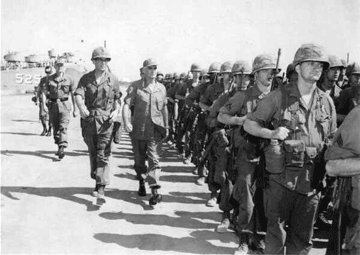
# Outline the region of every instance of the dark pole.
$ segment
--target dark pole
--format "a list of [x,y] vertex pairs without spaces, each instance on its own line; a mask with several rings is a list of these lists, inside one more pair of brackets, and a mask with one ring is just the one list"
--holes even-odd
[[106,40],[104,40],[104,48],[106,48]]

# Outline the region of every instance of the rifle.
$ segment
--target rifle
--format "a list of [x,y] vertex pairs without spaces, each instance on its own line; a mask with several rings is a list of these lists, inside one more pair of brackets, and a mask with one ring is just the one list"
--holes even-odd
[[208,154],[209,154],[212,147],[215,142],[216,138],[212,135],[208,144],[207,145],[207,146],[205,150],[202,154],[200,158],[199,157],[198,165],[203,165],[204,163],[207,158]]
[[276,75],[279,71],[279,64],[281,53],[281,48],[279,48],[278,51],[277,55],[277,59],[276,63],[275,72],[273,74],[273,78],[271,87],[271,91],[272,91],[278,88],[277,80],[276,79]]
[[351,177],[338,177],[336,183],[334,190],[333,196],[334,204],[333,211],[334,209],[334,216],[331,228],[330,235],[326,251],[326,255],[337,255],[341,254],[341,249],[343,241],[344,235],[344,226],[342,226],[342,222],[345,208],[348,206],[350,199],[351,195],[352,179]]

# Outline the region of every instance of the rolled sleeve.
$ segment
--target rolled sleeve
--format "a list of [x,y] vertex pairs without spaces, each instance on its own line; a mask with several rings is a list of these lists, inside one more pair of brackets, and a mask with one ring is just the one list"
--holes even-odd
[[258,105],[255,111],[248,114],[247,115],[247,119],[257,122],[263,127],[267,127],[269,123],[273,121],[275,115],[279,110],[280,112],[281,102],[281,92],[277,91],[275,91],[271,93],[266,97],[264,99],[260,100]]
[[133,104],[135,95],[136,88],[135,84],[131,84],[127,90],[127,94],[125,98],[124,99],[124,103],[129,105],[130,107]]
[[82,77],[79,81],[77,88],[74,90],[74,94],[75,96],[79,95],[83,98],[85,98],[85,89],[83,83],[83,79]]
[[231,116],[240,116],[241,114],[241,110],[245,101],[245,93],[239,91],[235,93],[233,97],[232,97],[220,108],[219,112],[225,114],[227,114]]

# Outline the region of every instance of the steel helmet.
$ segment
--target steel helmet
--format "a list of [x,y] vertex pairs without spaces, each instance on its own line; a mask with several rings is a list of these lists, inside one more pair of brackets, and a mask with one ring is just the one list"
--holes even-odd
[[180,79],[179,76],[179,74],[175,72],[174,74],[173,72],[173,77],[172,78],[176,80],[179,79]]
[[102,47],[97,47],[99,48],[95,48],[92,53],[92,57],[91,60],[95,60],[97,58],[103,58],[111,60],[111,57],[109,52],[106,48]]
[[235,62],[232,68],[232,73],[233,75],[240,74],[251,74],[252,71],[251,68],[250,64],[246,61],[245,61],[240,60]]
[[358,63],[354,62],[350,64],[346,67],[346,75],[349,79],[352,74],[360,74],[360,65]]
[[[257,56],[256,56],[253,62],[252,71],[254,73],[255,73],[261,70],[272,69],[276,70],[276,62],[275,57],[269,54],[261,54]],[[282,69],[278,67],[278,71],[280,71]]]
[[329,68],[338,67],[343,68],[345,67],[342,61],[341,60],[341,59],[334,55],[329,55],[328,57],[330,65]]
[[209,73],[219,73],[220,71],[221,63],[217,62],[212,63],[209,67],[208,72]]
[[293,64],[291,63],[287,66],[286,73],[286,77],[289,79],[292,73],[295,72],[295,68]]
[[195,63],[194,62],[191,66],[190,71],[193,72],[201,72],[202,70],[201,66],[199,64]]
[[185,74],[184,72],[180,74],[179,79],[186,79],[186,72]]
[[231,63],[233,62],[227,61],[223,63],[220,68],[220,73],[231,73],[233,64]]
[[309,43],[311,44],[304,44],[299,48],[295,54],[293,62],[294,67],[297,65],[307,61],[316,62],[320,62],[324,63],[324,69],[327,69],[329,66],[329,60],[324,48],[321,46],[315,44]]

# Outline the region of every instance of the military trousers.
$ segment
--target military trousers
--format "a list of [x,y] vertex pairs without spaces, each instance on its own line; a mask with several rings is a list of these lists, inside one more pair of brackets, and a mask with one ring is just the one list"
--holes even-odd
[[90,162],[90,177],[96,180],[96,184],[103,185],[109,185],[109,158],[111,154],[112,130],[111,128],[109,131],[101,134],[89,135],[91,134],[83,134],[84,140],[88,147]]
[[56,144],[60,146],[67,147],[68,143],[67,131],[70,120],[71,103],[69,101],[66,101],[62,102],[54,102],[50,103],[50,119],[52,123],[53,131],[53,135],[55,143]]
[[[146,180],[150,187],[160,188],[160,181],[161,169],[159,164],[158,145],[160,143],[160,139],[156,139],[142,140],[134,138],[132,142],[133,146],[135,165],[135,169],[137,176],[137,180]],[[148,158],[148,167],[146,164],[146,154]]]
[[[321,193],[317,193],[309,196],[305,194],[301,194],[296,191],[288,189],[272,179],[272,173],[269,179],[269,185],[265,190],[267,199],[266,200],[265,208],[267,217],[267,230],[265,242],[265,254],[284,254],[284,248],[286,245],[286,254],[300,254],[304,255],[309,253],[312,247],[313,227]],[[285,225],[286,221],[289,225],[289,234],[285,230]]]

